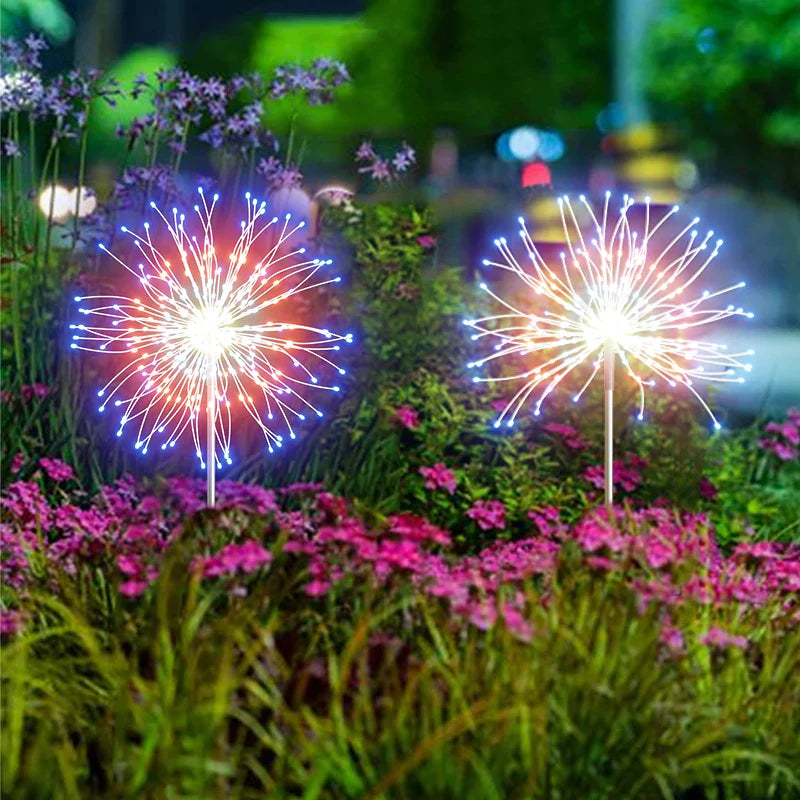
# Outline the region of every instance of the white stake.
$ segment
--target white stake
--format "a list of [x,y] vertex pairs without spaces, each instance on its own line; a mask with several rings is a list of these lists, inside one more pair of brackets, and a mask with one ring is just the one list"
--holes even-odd
[[207,379],[207,448],[206,459],[207,481],[207,506],[212,509],[215,505],[215,468],[216,464],[215,445],[215,426],[217,407],[216,384],[216,362],[210,358]]
[[615,350],[613,341],[609,339],[606,343],[604,354],[604,384],[605,406],[605,500],[606,506],[610,511],[613,501],[613,399],[614,377],[614,366]]

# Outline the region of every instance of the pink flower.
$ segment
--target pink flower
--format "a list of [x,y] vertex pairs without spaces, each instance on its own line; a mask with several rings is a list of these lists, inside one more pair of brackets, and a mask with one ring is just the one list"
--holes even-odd
[[710,500],[714,500],[719,496],[719,491],[715,485],[707,478],[704,476],[700,479],[699,490],[701,497]]
[[467,516],[476,521],[478,525],[482,530],[499,529],[505,528],[505,507],[500,501],[492,500],[489,501],[477,500],[467,512]]
[[327,492],[320,492],[317,497],[316,501],[316,505],[319,510],[324,513],[327,517],[335,519],[345,516],[347,509],[347,504],[345,498],[339,497]]
[[137,555],[130,555],[122,554],[117,557],[117,567],[125,576],[136,576],[142,573],[143,567],[141,560]]
[[417,238],[417,242],[422,248],[429,249],[435,247],[437,241],[435,236],[428,234],[423,234]]
[[18,631],[21,623],[21,616],[19,612],[15,610],[0,609],[0,635],[13,635]]
[[437,527],[424,518],[408,513],[389,517],[390,530],[402,537],[415,542],[429,541],[444,546],[451,545],[451,537],[447,532]]
[[488,630],[495,622],[497,618],[497,609],[493,602],[485,600],[480,600],[473,603],[469,611],[469,620],[473,625],[482,630]]
[[[629,455],[626,462],[619,460],[615,461],[613,467],[613,484],[627,492],[632,492],[642,483],[641,468],[647,465],[645,461],[633,455]],[[583,478],[599,489],[605,489],[605,467],[594,465],[587,468],[583,474]]]
[[75,476],[71,467],[58,459],[42,458],[38,461],[40,465],[51,479],[57,482],[60,482],[73,479]]
[[24,465],[25,459],[24,455],[22,453],[18,453],[13,456],[12,461],[10,467],[12,474],[18,474]]
[[525,642],[529,642],[533,636],[533,625],[526,619],[518,608],[510,603],[505,603],[502,608],[502,611],[505,622],[510,632],[517,638]]
[[784,438],[791,444],[795,445],[800,444],[800,431],[795,423],[789,422],[781,423],[773,422],[769,422],[764,429],[768,432],[776,433]]
[[566,526],[560,521],[560,515],[559,511],[556,507],[548,506],[540,509],[535,509],[528,511],[527,515],[534,523],[542,536],[563,536],[566,530]]
[[588,467],[583,473],[582,477],[597,488],[602,490],[605,486],[605,472],[604,467],[594,465]]
[[418,412],[407,406],[399,406],[395,411],[395,416],[402,426],[413,431],[420,426]]
[[31,385],[25,385],[21,387],[21,395],[23,400],[27,402],[33,399],[33,398],[42,399],[50,393],[50,387],[40,383],[36,383]]
[[326,594],[330,589],[332,584],[330,582],[316,579],[306,584],[304,591],[310,596],[314,597]]
[[268,564],[272,561],[272,554],[257,541],[252,539],[239,544],[232,543],[227,545],[218,553],[203,559],[201,563],[204,577],[218,577],[224,575],[233,575],[240,571],[246,573],[251,573]]
[[581,450],[586,449],[589,445],[580,438],[579,431],[574,427],[556,422],[548,422],[542,427],[546,432],[553,434],[561,439],[564,445],[570,449],[577,450]]
[[587,564],[594,569],[605,572],[609,572],[614,571],[620,568],[620,564],[612,559],[604,556],[587,556],[585,560]]
[[675,558],[675,552],[673,547],[657,534],[650,534],[642,538],[642,545],[647,562],[653,569],[659,569],[673,562]]
[[457,481],[455,473],[448,469],[444,463],[439,462],[430,467],[420,467],[419,472],[425,479],[425,488],[432,490],[442,488],[446,489],[451,495],[455,492]]
[[793,408],[787,412],[788,422],[769,422],[764,427],[764,431],[770,436],[759,440],[760,446],[765,450],[772,452],[782,461],[791,461],[796,459],[800,453],[797,446],[800,445],[800,412]]
[[671,656],[678,656],[683,654],[685,646],[685,642],[683,634],[681,630],[673,625],[667,620],[663,625],[660,633],[659,640],[665,647]]
[[791,461],[798,457],[798,450],[795,448],[780,442],[776,442],[773,447],[774,451],[778,458],[784,461]]
[[119,588],[120,593],[129,597],[135,597],[141,595],[147,588],[149,584],[143,580],[130,580],[122,583]]
[[724,649],[730,647],[735,647],[741,649],[746,649],[749,643],[747,637],[730,634],[723,629],[716,626],[712,626],[707,633],[700,637],[700,643],[720,649]]

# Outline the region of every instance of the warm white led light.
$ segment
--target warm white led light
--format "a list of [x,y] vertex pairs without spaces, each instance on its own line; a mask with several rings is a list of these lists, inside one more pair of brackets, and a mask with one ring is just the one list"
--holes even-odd
[[697,217],[664,245],[656,246],[653,237],[679,209],[674,206],[652,225],[649,197],[645,199],[643,230],[633,230],[628,214],[635,202],[626,195],[617,215],[610,209],[608,192],[599,217],[583,195],[579,198],[592,220],[592,233],[582,230],[568,197],[558,199],[566,247],[557,264],[548,264],[540,254],[520,217],[520,233],[529,265],[522,267],[504,238],[494,241],[502,260],[484,260],[484,264],[513,272],[531,292],[534,310],[519,309],[481,285],[503,308],[503,313],[463,322],[476,331],[473,340],[486,338],[495,345],[490,354],[467,365],[473,368],[507,356],[534,356],[529,368],[512,375],[473,378],[474,382],[510,381],[522,383],[494,425],[511,425],[525,402],[534,394],[534,414],[538,414],[543,401],[568,375],[584,364],[590,365],[588,377],[573,399],[577,401],[600,370],[607,348],[620,358],[630,378],[638,384],[640,395],[639,419],[644,411],[644,387],[659,378],[673,386],[681,383],[698,398],[718,428],[719,423],[694,387],[694,381],[743,382],[735,373],[736,369],[751,370],[751,365],[740,360],[753,352],[728,353],[725,346],[687,337],[697,328],[732,316],[754,316],[738,307],[711,308],[711,301],[745,284],[739,283],[717,291],[697,291],[697,281],[717,255],[722,242],[710,231],[704,236],[697,235]]

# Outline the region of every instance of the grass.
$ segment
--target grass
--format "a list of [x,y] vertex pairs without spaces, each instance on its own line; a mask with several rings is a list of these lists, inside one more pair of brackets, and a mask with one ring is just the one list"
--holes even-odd
[[[99,573],[60,578],[59,592],[34,593],[27,605],[32,624],[3,647],[3,790],[9,797],[332,798],[791,798],[800,793],[800,686],[794,676],[800,657],[800,631],[771,627],[774,609],[766,605],[748,623],[750,649],[712,650],[687,636],[687,653],[681,658],[667,658],[659,641],[661,622],[655,608],[641,614],[629,589],[612,575],[602,579],[566,559],[551,590],[528,584],[535,636],[524,643],[499,626],[486,631],[457,625],[444,605],[407,587],[387,592],[368,582],[355,582],[339,593],[313,601],[299,591],[302,571],[284,556],[240,598],[226,592],[222,584],[204,585],[187,567],[193,550],[189,539],[168,556],[156,586],[138,601],[123,600]],[[735,626],[728,611],[686,604],[674,622],[690,632],[712,621]]]

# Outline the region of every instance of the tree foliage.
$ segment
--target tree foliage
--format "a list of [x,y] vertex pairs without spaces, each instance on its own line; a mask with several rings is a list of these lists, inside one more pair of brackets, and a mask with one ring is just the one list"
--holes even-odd
[[797,157],[800,146],[800,5],[794,0],[669,0],[668,9],[654,26],[649,52],[649,89],[661,112],[689,126],[689,132],[716,172],[731,175],[755,186],[772,188],[797,197],[800,190],[800,161]]

